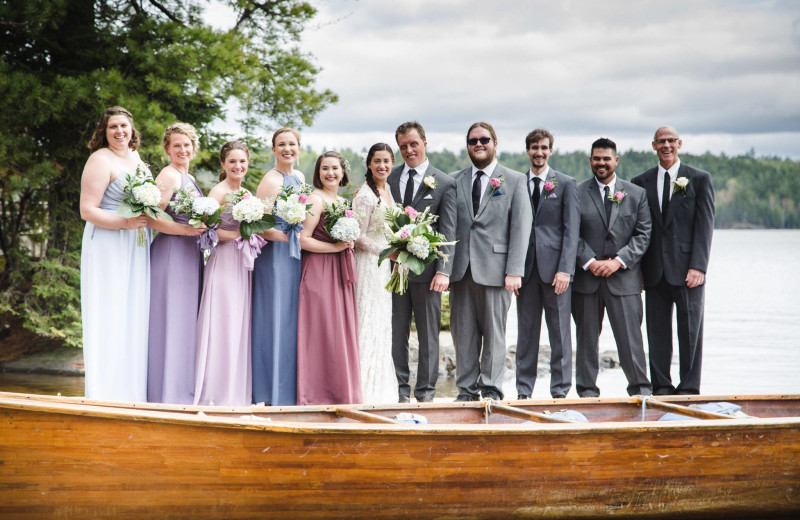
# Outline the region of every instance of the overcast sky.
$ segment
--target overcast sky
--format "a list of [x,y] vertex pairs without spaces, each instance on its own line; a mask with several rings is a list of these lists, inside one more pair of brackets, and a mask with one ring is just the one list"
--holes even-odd
[[317,149],[349,147],[359,150],[381,140],[394,145],[393,133],[398,123],[417,119],[426,128],[429,148],[462,150],[467,127],[473,122],[484,119],[496,127],[500,151],[523,151],[525,133],[536,127],[547,127],[554,135],[557,150],[585,150],[597,136],[614,138],[620,149],[649,149],[654,129],[667,123],[678,128],[684,140],[683,152],[742,154],[754,148],[758,155],[775,155],[800,159],[800,1],[686,0],[633,1],[311,0],[319,11],[300,43],[322,69],[317,85],[337,92],[340,101],[320,114],[312,127],[302,130],[303,143]]

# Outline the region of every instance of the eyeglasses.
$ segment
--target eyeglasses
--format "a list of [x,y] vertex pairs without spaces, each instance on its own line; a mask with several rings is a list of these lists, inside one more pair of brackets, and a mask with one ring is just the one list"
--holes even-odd
[[668,144],[672,145],[679,141],[679,139],[673,138],[665,138],[661,139],[657,139],[653,142],[660,145],[664,144]]
[[480,138],[472,138],[467,140],[467,144],[470,146],[474,146],[479,142],[483,145],[485,145],[489,143],[492,139],[493,138],[487,137],[482,137]]

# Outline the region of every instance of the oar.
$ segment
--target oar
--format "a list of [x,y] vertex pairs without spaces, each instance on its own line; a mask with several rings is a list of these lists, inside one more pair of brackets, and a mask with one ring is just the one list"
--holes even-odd
[[378,423],[401,424],[400,422],[390,418],[358,410],[346,408],[335,408],[333,411],[338,417],[347,418],[366,423]]
[[527,410],[498,403],[494,401],[487,401],[485,406],[487,413],[497,413],[521,419],[542,423],[573,423],[577,422],[570,419],[555,417],[543,413],[527,411]]
[[643,417],[645,410],[648,406],[653,408],[667,411],[686,416],[702,419],[735,419],[736,417],[728,415],[692,408],[682,405],[675,404],[662,401],[656,399],[651,396],[636,396],[636,404],[643,407]]

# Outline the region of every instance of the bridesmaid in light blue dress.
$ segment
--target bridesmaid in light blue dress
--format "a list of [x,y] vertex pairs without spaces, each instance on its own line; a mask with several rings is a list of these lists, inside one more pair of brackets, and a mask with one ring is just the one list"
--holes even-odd
[[[253,402],[274,405],[295,405],[297,382],[297,316],[300,275],[302,266],[297,231],[289,234],[286,222],[276,216],[278,224],[261,235],[269,241],[256,261],[253,277],[252,337],[252,368]],[[303,173],[293,168],[300,151],[299,135],[294,129],[282,128],[275,132],[272,138],[272,150],[277,165],[264,176],[258,187],[257,196],[263,199],[275,200],[283,186],[298,186],[304,183]],[[293,257],[291,252],[293,244],[295,249]]]
[[[81,178],[80,213],[86,223],[82,243],[81,266],[81,298],[86,397],[94,399],[145,402],[147,395],[147,366],[150,274],[149,251],[150,234],[145,216],[126,218],[117,215],[116,209],[125,196],[122,184],[127,174],[133,174],[141,161],[137,149],[140,143],[140,135],[134,127],[132,114],[122,107],[112,107],[105,111],[89,144],[90,154]],[[144,247],[137,245],[138,228],[146,229],[146,243]]]

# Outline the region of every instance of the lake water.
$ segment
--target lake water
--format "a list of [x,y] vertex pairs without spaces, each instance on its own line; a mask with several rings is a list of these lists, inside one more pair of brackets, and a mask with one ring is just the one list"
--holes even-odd
[[[707,275],[702,392],[706,394],[800,394],[800,230],[716,230],[714,236],[709,271]],[[26,374],[0,374],[0,390],[71,395],[82,395],[83,378]],[[602,396],[626,396],[626,380],[621,369],[601,369],[598,381]],[[613,335],[606,318],[600,340],[600,351],[616,349]],[[453,397],[457,392],[453,378],[440,377],[438,397]],[[549,398],[549,375],[538,377],[533,397]],[[507,343],[516,344],[516,311],[513,304],[509,313]],[[507,397],[516,397],[513,373],[508,372],[504,387]],[[672,373],[674,381],[678,374],[678,350],[676,336]],[[542,334],[542,342],[548,342],[546,327]],[[569,396],[577,396],[573,387]]]

